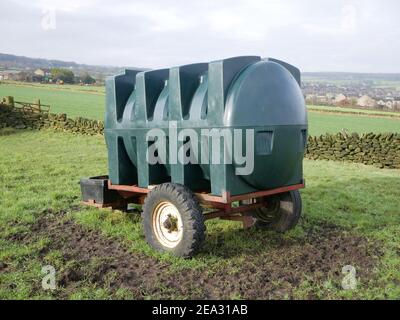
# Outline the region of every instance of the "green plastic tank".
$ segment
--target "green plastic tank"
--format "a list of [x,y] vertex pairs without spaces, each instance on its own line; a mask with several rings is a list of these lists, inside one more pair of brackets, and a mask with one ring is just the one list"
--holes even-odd
[[[213,195],[220,196],[226,191],[233,196],[263,190],[299,184],[303,181],[302,162],[307,140],[308,121],[304,99],[300,86],[300,71],[291,65],[275,59],[265,59],[255,56],[243,56],[205,63],[193,64],[167,69],[144,71],[126,70],[123,74],[108,78],[106,84],[105,137],[108,149],[109,177],[113,185],[137,185],[144,188],[169,181],[182,184],[196,191],[210,191]],[[149,149],[155,142],[148,135],[157,128],[165,134],[166,162],[152,164],[148,162]],[[173,161],[171,156],[172,142],[176,143],[177,150],[188,150],[183,147],[197,145],[198,152],[189,155],[197,160],[187,164]],[[211,141],[212,135],[206,136],[201,132],[213,130],[216,135],[223,132],[233,138],[232,148],[227,152],[223,142],[219,145]],[[171,128],[178,132],[189,128],[198,135],[198,139],[183,135],[179,141],[172,133]],[[249,155],[245,164],[233,155],[253,151],[253,164]],[[158,148],[155,156],[165,155]],[[226,153],[231,155],[232,161],[226,161]],[[235,132],[242,132],[242,136],[235,136]],[[221,141],[229,142],[224,135]],[[216,153],[219,158],[219,162],[214,159]]]

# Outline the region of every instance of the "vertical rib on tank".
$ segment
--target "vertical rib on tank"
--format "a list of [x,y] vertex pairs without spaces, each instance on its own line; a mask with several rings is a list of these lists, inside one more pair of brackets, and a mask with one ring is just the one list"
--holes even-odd
[[[151,185],[158,184],[170,181],[182,184],[196,191],[211,190],[212,194],[221,196],[227,190],[232,196],[272,188],[297,184],[302,182],[302,163],[307,137],[307,117],[304,100],[300,87],[300,73],[298,69],[286,63],[273,59],[264,59],[254,56],[244,56],[206,63],[193,64],[167,69],[147,71],[126,70],[124,74],[108,78],[106,82],[106,102],[105,135],[108,151],[109,177],[113,184],[136,185],[146,188]],[[212,143],[209,137],[202,137],[201,132],[205,129],[223,129],[231,131],[238,129],[243,130],[242,153],[246,150],[244,129],[254,130],[254,170],[248,175],[237,175],[235,169],[244,166],[234,158],[232,163],[223,163],[224,151],[221,144],[219,152],[220,164],[212,164]],[[177,151],[186,143],[195,143],[195,139],[183,136],[179,139],[169,136],[169,128],[172,123],[176,124],[178,133],[185,128],[193,129],[198,135],[198,153],[190,155],[198,160],[195,164],[186,164],[171,162],[169,156],[166,164],[149,164],[146,155],[152,143],[146,136],[149,130],[157,128],[165,133],[167,156],[171,142],[176,141]],[[235,140],[233,154],[238,146]],[[205,157],[209,164],[201,162]],[[206,151],[202,158],[202,150]]]

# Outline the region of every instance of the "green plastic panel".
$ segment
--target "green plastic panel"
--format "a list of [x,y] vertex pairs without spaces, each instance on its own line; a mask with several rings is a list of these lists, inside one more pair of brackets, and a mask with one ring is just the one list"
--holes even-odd
[[[106,98],[105,137],[108,149],[109,175],[113,184],[131,185],[135,184],[144,187],[169,181],[183,184],[194,190],[210,190],[215,195],[222,195],[225,190],[234,195],[301,183],[303,177],[302,164],[307,138],[308,123],[304,100],[300,87],[300,70],[286,63],[272,58],[264,59],[254,56],[245,56],[204,63],[187,65],[168,69],[145,71],[126,70],[123,74],[108,78],[106,82]],[[203,129],[228,130],[234,136],[234,129],[254,130],[254,170],[248,174],[238,175],[236,170],[243,165],[234,159],[232,163],[222,164],[158,164],[150,165],[146,157],[149,146],[153,143],[146,138],[149,130],[157,128],[165,133],[167,154],[170,141],[176,141],[176,137],[169,136],[169,127],[173,121],[178,129],[192,128],[199,136]],[[198,141],[199,159],[203,156],[208,157],[211,163],[212,145],[210,138],[203,138]],[[244,151],[246,147],[245,132],[240,146]],[[224,158],[224,149],[220,145],[220,160]],[[184,141],[177,141],[177,149],[183,146]],[[238,145],[234,144],[233,153]]]

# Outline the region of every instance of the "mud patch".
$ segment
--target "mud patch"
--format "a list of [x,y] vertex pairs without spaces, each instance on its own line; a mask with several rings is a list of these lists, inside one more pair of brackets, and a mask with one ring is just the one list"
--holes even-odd
[[[358,271],[357,276],[363,279],[370,279],[380,251],[364,238],[351,235],[333,225],[322,225],[315,229],[310,229],[301,241],[288,240],[278,236],[265,251],[255,254],[245,254],[241,257],[227,258],[223,266],[213,263],[205,270],[186,269],[174,271],[170,264],[137,252],[130,252],[120,241],[108,238],[98,231],[90,230],[69,220],[59,219],[57,215],[49,214],[39,219],[31,228],[36,236],[45,236],[50,240],[48,247],[40,253],[44,257],[54,249],[61,253],[62,262],[57,281],[61,289],[54,293],[60,298],[66,298],[78,288],[82,282],[94,284],[99,287],[107,288],[113,296],[118,288],[127,288],[136,299],[151,298],[227,299],[237,297],[245,299],[269,299],[290,298],[294,297],[294,290],[307,280],[311,286],[321,286],[328,279],[338,287],[342,278],[341,270],[344,265],[354,265]],[[311,291],[307,298],[318,298]]]
[[6,270],[8,266],[5,262],[0,262],[0,272],[2,272],[6,271]]
[[71,220],[64,221],[50,217],[43,217],[31,228],[40,237],[46,236],[49,240],[49,246],[42,252],[43,258],[49,251],[56,250],[61,252],[64,266],[58,277],[58,285],[64,288],[58,292],[62,297],[66,297],[78,287],[80,282],[93,283],[100,287],[105,287],[113,292],[122,287],[132,290],[134,298],[142,299],[148,295],[151,287],[155,286],[155,282],[168,265],[139,253],[132,253],[117,241],[106,237],[97,231],[89,230]]
[[[281,240],[270,249],[260,255],[247,257],[241,264],[239,269],[229,274],[225,271],[218,272],[213,277],[212,287],[209,285],[210,298],[227,297],[234,291],[238,296],[248,299],[270,299],[293,298],[293,290],[307,281],[311,287],[322,286],[329,279],[338,290],[344,275],[340,272],[345,265],[350,265],[355,267],[357,271],[357,277],[365,280],[371,277],[376,261],[376,256],[380,254],[377,249],[373,249],[366,239],[347,235],[336,232],[329,232],[320,238],[308,237],[300,242]],[[306,297],[310,299],[317,298],[311,291]]]

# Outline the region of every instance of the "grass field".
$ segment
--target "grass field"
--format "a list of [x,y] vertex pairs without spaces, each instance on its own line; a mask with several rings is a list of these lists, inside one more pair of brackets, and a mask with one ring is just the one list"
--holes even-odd
[[21,88],[33,88],[53,90],[71,92],[80,92],[98,94],[105,94],[105,87],[96,85],[90,86],[71,84],[58,85],[54,84],[31,83],[26,82],[12,81],[3,81],[2,84],[16,87]]
[[[66,86],[32,84],[22,84],[13,82],[0,84],[0,97],[9,95],[14,96],[17,101],[34,101],[40,97],[42,104],[50,104],[52,112],[57,113],[66,113],[71,117],[75,117],[79,116],[102,120],[104,116],[105,103],[104,88],[98,87]],[[309,111],[309,115],[310,135],[317,135],[327,133],[335,133],[343,129],[346,129],[351,132],[400,132],[400,118],[390,118],[340,114],[334,114]],[[366,114],[371,113],[367,109]]]
[[355,115],[333,114],[314,112],[308,112],[309,126],[309,131],[311,135],[318,135],[326,133],[336,133],[344,128],[350,132],[356,132],[360,133],[371,132],[379,133],[386,132],[400,132],[400,119],[372,117],[367,117]]
[[[400,299],[400,170],[382,170],[361,165],[319,161],[305,161],[306,189],[302,191],[304,214],[297,228],[285,235],[264,231],[242,230],[237,222],[207,221],[207,242],[199,255],[189,261],[155,253],[145,244],[139,214],[95,209],[80,206],[79,177],[106,173],[106,149],[102,138],[81,136],[43,131],[8,131],[8,136],[0,136],[0,299],[25,298],[63,298],[68,299],[91,298],[101,299],[116,298],[217,298],[244,299],[293,298],[330,299],[337,298]],[[56,271],[57,289],[53,291],[44,291],[41,286],[42,277],[41,268],[45,265],[53,265]],[[341,269],[346,265],[355,266],[357,273],[357,289],[344,291],[341,286],[344,275]]]
[[29,84],[3,83],[0,86],[0,97],[9,96],[13,96],[16,101],[29,102],[33,102],[40,98],[42,104],[46,104],[51,106],[51,112],[56,113],[66,113],[71,117],[83,117],[101,120],[104,118],[105,99],[104,92],[104,88],[66,85],[65,86],[53,85]]
[[400,117],[400,112],[394,112],[378,110],[374,110],[355,108],[345,107],[327,106],[309,105],[308,108],[309,111],[329,111],[343,113],[359,113],[367,115],[386,116],[391,116]]

